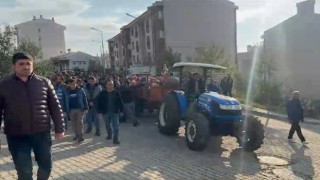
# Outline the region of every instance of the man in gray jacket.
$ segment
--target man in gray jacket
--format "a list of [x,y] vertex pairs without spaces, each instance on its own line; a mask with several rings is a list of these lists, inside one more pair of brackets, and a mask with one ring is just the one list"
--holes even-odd
[[87,83],[84,88],[85,90],[88,101],[89,106],[89,110],[86,116],[87,129],[85,133],[87,133],[88,134],[92,132],[92,124],[94,121],[96,131],[95,134],[96,136],[100,136],[99,118],[98,118],[97,114],[96,105],[96,98],[102,90],[102,88],[97,82],[96,78],[92,76],[93,77],[89,77],[88,81],[88,85]]

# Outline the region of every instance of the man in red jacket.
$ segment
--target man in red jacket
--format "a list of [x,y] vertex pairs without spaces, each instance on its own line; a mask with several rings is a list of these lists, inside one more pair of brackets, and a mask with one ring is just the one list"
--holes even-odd
[[62,110],[53,86],[49,79],[33,74],[33,58],[27,53],[15,53],[12,59],[14,74],[5,79],[0,82],[0,125],[4,120],[4,133],[6,134],[8,146],[16,168],[19,180],[32,180],[32,160],[31,155],[32,149],[35,155],[35,158],[39,167],[37,174],[37,179],[45,180],[49,178],[52,169],[51,148],[52,144],[50,131],[51,127],[51,119],[53,120],[55,132],[55,139],[60,140],[64,138],[64,123]]

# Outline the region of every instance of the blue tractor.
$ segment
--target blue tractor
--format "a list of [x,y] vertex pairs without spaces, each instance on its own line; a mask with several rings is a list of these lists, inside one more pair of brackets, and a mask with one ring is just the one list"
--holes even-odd
[[234,98],[221,95],[216,92],[211,92],[205,91],[193,98],[192,95],[188,94],[189,89],[186,85],[190,79],[190,72],[195,71],[201,71],[202,76],[201,80],[206,86],[208,77],[212,78],[214,76],[216,78],[223,75],[226,68],[217,65],[198,63],[181,63],[183,62],[174,64],[172,71],[173,78],[176,78],[179,83],[180,90],[176,90],[172,91],[165,96],[159,110],[158,126],[160,133],[168,135],[176,135],[181,125],[181,120],[185,122],[185,137],[187,146],[192,150],[199,151],[204,150],[207,146],[211,136],[231,136],[236,138],[240,147],[247,151],[254,151],[262,146],[264,138],[264,128],[262,123],[256,118],[252,116],[246,117],[242,116],[242,111],[241,104]]

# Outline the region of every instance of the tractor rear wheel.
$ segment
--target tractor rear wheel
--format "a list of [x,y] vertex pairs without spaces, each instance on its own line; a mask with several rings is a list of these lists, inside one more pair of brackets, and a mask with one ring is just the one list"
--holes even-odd
[[188,118],[188,119],[185,126],[185,134],[187,146],[192,150],[196,151],[200,151],[204,150],[207,146],[209,142],[211,136],[210,133],[209,122],[203,113],[193,113],[192,117]]
[[264,139],[264,131],[265,133],[264,127],[260,120],[258,120],[258,118],[251,116],[249,116],[242,121],[247,121],[245,123],[236,129],[238,129],[237,132],[236,137],[240,147],[241,147],[246,151],[251,152],[256,150],[260,148],[263,143]]
[[176,135],[179,129],[180,125],[180,121],[181,117],[179,107],[178,101],[177,100],[173,95],[169,94],[165,96],[160,108],[159,112],[158,125],[159,130],[162,134],[171,135]]

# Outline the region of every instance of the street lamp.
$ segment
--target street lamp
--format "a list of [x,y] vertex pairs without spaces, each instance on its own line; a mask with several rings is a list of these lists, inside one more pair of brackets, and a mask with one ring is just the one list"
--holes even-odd
[[128,13],[126,13],[126,15],[135,19],[138,18]]
[[[100,30],[92,27],[90,27],[91,29],[96,31],[100,32],[101,36],[102,48],[103,54],[102,52],[103,58],[103,62],[105,60],[104,56],[104,52],[105,48],[104,50],[104,44],[103,31]],[[105,63],[102,64],[105,66]]]

